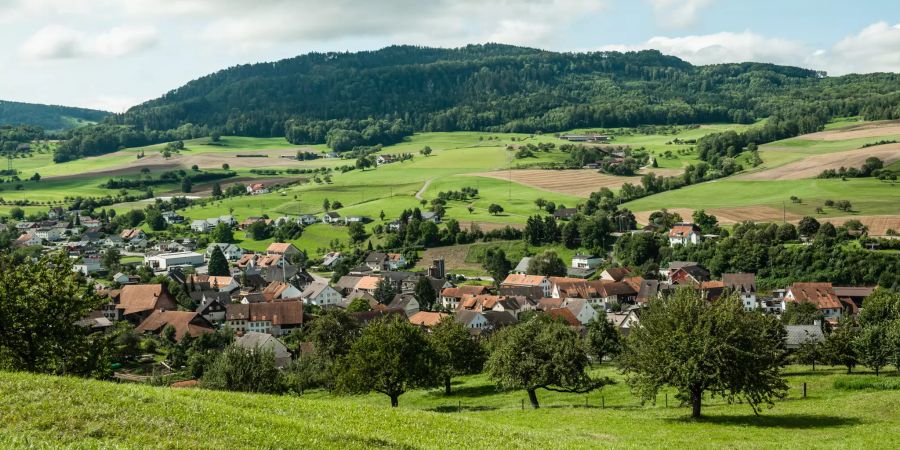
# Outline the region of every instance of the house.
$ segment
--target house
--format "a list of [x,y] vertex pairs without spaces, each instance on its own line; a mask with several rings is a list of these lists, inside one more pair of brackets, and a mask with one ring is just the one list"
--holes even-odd
[[260,183],[252,183],[246,187],[247,193],[251,195],[257,195],[269,193],[269,191],[264,184]]
[[403,310],[399,309],[383,308],[385,309],[376,309],[372,311],[356,312],[348,314],[361,326],[365,326],[374,320],[399,319],[408,320]]
[[536,275],[509,274],[500,286],[515,287],[532,287],[536,286],[541,288],[544,294],[544,297],[550,297],[551,285],[549,280],[546,276]]
[[126,229],[121,232],[119,236],[125,241],[128,242],[134,239],[146,239],[146,234],[140,229],[135,228],[133,229]]
[[173,267],[184,266],[198,266],[204,264],[205,260],[204,255],[194,252],[176,252],[174,253],[162,253],[154,255],[146,255],[144,258],[144,264],[155,270],[166,270]]
[[[206,291],[197,293],[192,292],[190,295],[198,304],[196,312],[212,323],[219,324],[225,321],[227,308],[227,305],[231,304],[231,299],[229,293],[214,291]],[[194,294],[200,294],[199,296]]]
[[275,365],[280,368],[286,368],[291,362],[292,356],[285,345],[271,334],[252,331],[244,334],[236,339],[234,345],[237,347],[252,351],[261,350],[272,352],[275,358]]
[[826,319],[835,319],[841,316],[842,311],[844,307],[834,290],[831,283],[825,282],[798,282],[792,284],[787,290],[783,301],[785,310],[787,303],[797,303],[808,302],[814,304]]
[[100,272],[104,270],[101,264],[101,259],[98,257],[83,257],[79,263],[73,265],[73,271],[82,273],[85,276]]
[[201,233],[205,233],[210,231],[214,226],[206,220],[193,220],[191,223],[191,230],[195,232]]
[[390,308],[403,309],[408,318],[420,311],[420,305],[413,294],[397,294],[391,302],[387,306]]
[[290,283],[278,281],[273,281],[263,289],[262,293],[266,301],[280,300],[285,299],[293,299],[301,297],[302,291]]
[[515,267],[513,269],[510,273],[516,274],[523,275],[527,274],[528,268],[532,257],[522,257]]
[[393,163],[398,161],[400,159],[396,155],[386,154],[376,155],[376,161],[377,165],[381,165]]
[[166,211],[161,214],[164,220],[168,224],[179,224],[184,222],[185,218],[173,211]]
[[431,328],[439,324],[441,320],[448,316],[448,314],[436,312],[432,312],[420,311],[408,317],[409,323],[427,328]]
[[660,268],[659,274],[664,277],[667,282],[671,283],[671,277],[674,272],[681,268],[689,266],[699,266],[699,263],[694,261],[671,261],[666,268]]
[[274,336],[282,336],[303,325],[303,301],[284,301],[257,303],[239,304],[232,303],[226,307],[226,325],[238,332],[245,333],[253,331],[272,334]]
[[298,222],[303,225],[311,225],[319,222],[319,220],[315,215],[305,214],[303,215],[302,215],[298,218]]
[[866,298],[874,292],[875,287],[842,287],[834,286],[833,288],[835,293],[845,308],[855,314],[863,307],[863,303]]
[[449,287],[442,290],[440,294],[440,301],[443,308],[451,310],[456,310],[462,298],[467,295],[471,295],[474,296],[487,294],[489,290],[487,286],[475,286],[463,285],[465,286],[453,287]]
[[751,311],[759,308],[759,304],[757,300],[756,291],[756,277],[754,273],[726,273],[722,275],[722,279],[725,289],[740,296],[741,303],[745,310]]
[[369,217],[363,216],[359,216],[355,215],[353,216],[348,216],[344,218],[344,223],[348,225],[354,223],[365,223],[370,221]]
[[480,311],[465,310],[460,310],[455,313],[455,320],[466,328],[472,330],[479,330],[488,327],[488,321]]
[[587,324],[599,316],[596,310],[584,299],[565,299],[562,304],[563,308],[568,309],[582,326]]
[[432,222],[436,224],[440,224],[441,222],[441,216],[431,211],[424,211],[426,212],[422,212],[422,220],[424,221],[428,221]]
[[121,272],[117,272],[112,278],[114,282],[124,285],[127,284],[136,284],[140,282],[140,277],[133,275],[128,275]]
[[564,323],[569,326],[573,328],[580,329],[583,325],[574,314],[572,311],[566,308],[555,308],[557,309],[552,309],[546,312],[548,315],[553,318]]
[[623,279],[632,275],[632,269],[625,267],[612,267],[606,269],[601,272],[600,279],[606,281],[622,281]]
[[323,215],[322,220],[323,223],[334,224],[338,224],[342,223],[342,219],[340,214],[335,211],[328,211]]
[[266,252],[269,255],[280,255],[286,257],[301,254],[300,250],[296,248],[293,244],[289,243],[284,243],[276,242],[271,244],[267,247]]
[[187,277],[186,284],[190,292],[203,291],[233,292],[240,287],[239,283],[233,276],[212,276],[205,274],[194,274]]
[[627,336],[631,328],[637,328],[640,324],[640,308],[633,308],[622,312],[610,313],[606,313],[606,319],[613,323],[623,336]]
[[61,240],[63,235],[63,230],[57,227],[43,227],[36,229],[32,232],[34,237],[42,241],[49,241],[53,242]]
[[[586,254],[578,254],[573,256],[571,262],[571,267],[578,269],[595,269],[599,267],[603,259],[594,255]],[[619,281],[618,279],[613,281]]]
[[300,293],[299,297],[303,299],[304,303],[308,305],[325,306],[337,305],[343,299],[340,293],[325,282],[321,281],[316,281],[311,283]]
[[162,284],[137,284],[124,286],[118,292],[118,303],[114,306],[119,312],[118,316],[135,323],[140,323],[154,311],[161,310],[176,310],[177,306],[173,297],[165,288]]
[[246,231],[247,230],[256,223],[261,222],[267,224],[272,224],[273,220],[262,217],[255,216],[251,216],[238,223],[238,229]]
[[20,236],[15,240],[14,245],[18,247],[30,246],[41,245],[42,239],[38,238],[33,232],[31,233],[26,233]]
[[52,207],[48,212],[48,217],[53,220],[64,219],[67,214],[65,209],[58,207]]
[[487,327],[490,330],[496,330],[508,326],[517,325],[518,320],[514,314],[506,311],[496,311],[493,310],[481,312],[488,324]]
[[817,320],[813,325],[786,325],[785,345],[788,350],[795,350],[799,349],[801,345],[808,342],[821,343],[825,341],[825,337],[821,325]]
[[701,236],[699,227],[691,223],[676,223],[669,231],[668,235],[670,246],[680,245],[696,244],[700,242]]
[[679,268],[672,272],[670,276],[670,283],[675,284],[683,284],[692,285],[696,287],[700,286],[702,283],[710,280],[710,272],[705,268],[699,265],[687,265]]
[[206,257],[211,258],[214,248],[218,247],[222,252],[226,259],[230,261],[235,261],[240,259],[243,255],[243,250],[239,247],[233,244],[225,243],[212,243],[208,245],[206,252]]
[[197,312],[191,311],[155,310],[135,328],[138,332],[150,333],[162,336],[166,327],[173,327],[175,331],[175,340],[180,341],[188,335],[192,338],[196,338],[205,333],[211,333],[215,331],[213,325]]
[[406,267],[408,263],[404,256],[399,253],[370,252],[363,263],[372,270],[376,271],[387,270],[394,271]]
[[553,217],[559,220],[569,220],[574,217],[577,213],[577,208],[557,208],[553,213]]
[[343,258],[341,252],[329,252],[328,254],[324,255],[323,260],[319,267],[326,269],[330,269],[335,267],[335,265],[339,263]]
[[533,310],[536,308],[537,303],[525,297],[509,297],[493,295],[466,295],[461,300],[458,306],[458,310],[472,310],[481,312],[492,311],[500,311],[512,313],[516,318],[522,311]]

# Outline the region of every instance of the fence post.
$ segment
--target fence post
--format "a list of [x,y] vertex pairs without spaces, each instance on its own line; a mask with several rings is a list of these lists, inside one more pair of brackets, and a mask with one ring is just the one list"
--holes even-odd
[[588,401],[588,397],[586,394],[585,399],[585,407],[588,407],[589,405]]
[[668,393],[665,393],[665,408],[668,408]]
[[458,412],[461,412],[461,401],[462,400],[458,401]]
[[807,396],[807,384],[805,381],[802,386],[802,394],[803,398],[806,398]]
[[521,410],[523,410],[523,412],[525,408],[524,407],[524,399],[521,399]]
[[605,408],[605,396],[601,396],[601,408]]

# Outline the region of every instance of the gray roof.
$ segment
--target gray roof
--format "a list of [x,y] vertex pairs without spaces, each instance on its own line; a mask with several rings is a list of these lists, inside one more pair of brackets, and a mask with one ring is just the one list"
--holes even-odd
[[803,342],[812,341],[820,343],[826,339],[820,325],[787,325],[785,327],[787,334],[785,340],[787,348],[798,348]]
[[528,266],[532,258],[528,257],[523,257],[515,267],[512,272],[527,272]]
[[235,340],[234,345],[241,348],[248,349],[261,349],[270,350],[274,353],[276,360],[280,358],[290,358],[291,355],[286,346],[276,338],[270,334],[250,331]]
[[303,299],[316,297],[322,293],[326,289],[330,287],[327,282],[316,281],[308,285],[305,290],[300,294]]

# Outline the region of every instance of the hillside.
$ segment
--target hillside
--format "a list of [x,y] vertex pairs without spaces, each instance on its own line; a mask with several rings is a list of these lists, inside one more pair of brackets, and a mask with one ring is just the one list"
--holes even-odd
[[[529,132],[565,130],[582,127],[608,127],[656,124],[728,122],[745,123],[780,112],[813,106],[829,115],[865,115],[871,118],[899,118],[900,74],[856,75],[832,78],[815,71],[793,67],[754,63],[694,66],[682,60],[653,51],[627,52],[561,53],[503,45],[489,44],[450,49],[397,46],[357,53],[312,53],[275,62],[236,66],[190,82],[158,98],[135,107],[114,119],[119,123],[136,125],[137,129],[170,130],[188,123],[218,129],[225,134],[257,136],[281,136],[291,133],[292,124],[302,128],[296,143],[323,143],[329,128],[351,128],[365,134],[366,124],[352,124],[360,119],[401,120],[418,131],[450,131],[469,130]],[[345,123],[320,123],[331,120]]]
[[[657,404],[640,406],[623,382],[588,395],[541,393],[545,407],[537,410],[519,408],[523,392],[497,392],[485,376],[467,377],[455,384],[452,397],[431,391],[414,391],[401,396],[399,409],[390,409],[385,396],[339,397],[316,391],[299,397],[259,395],[121,384],[77,379],[0,372],[0,393],[5,401],[0,413],[0,445],[4,448],[76,447],[81,448],[605,448],[659,447],[662,442],[668,448],[836,448],[896,448],[900,440],[897,432],[899,391],[845,390],[834,388],[835,381],[852,379],[864,385],[875,381],[873,375],[843,375],[843,369],[795,367],[788,371],[789,397],[755,417],[747,404],[726,405],[720,400],[706,400],[707,418],[697,421],[687,420],[688,410],[680,407],[670,394],[668,408],[661,394]],[[622,381],[616,369],[608,366],[601,371]],[[801,383],[808,383],[808,399],[801,399]],[[883,376],[879,380],[888,382],[895,377]]]
[[0,100],[0,125],[35,125],[49,131],[55,131],[66,130],[90,123],[97,122],[108,116],[108,112],[82,108],[14,102]]

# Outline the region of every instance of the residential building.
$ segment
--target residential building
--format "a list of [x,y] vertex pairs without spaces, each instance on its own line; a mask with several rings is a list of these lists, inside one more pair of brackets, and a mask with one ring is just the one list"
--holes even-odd
[[150,333],[162,336],[166,327],[172,327],[175,331],[175,340],[180,341],[187,336],[194,338],[206,333],[211,333],[215,331],[213,325],[197,312],[189,311],[161,310],[155,310],[135,328],[138,332]]
[[788,350],[795,350],[799,349],[801,345],[808,342],[813,343],[821,343],[825,341],[825,336],[822,329],[822,325],[817,321],[812,325],[786,325],[785,345]]
[[448,314],[436,312],[432,312],[420,311],[408,317],[409,323],[427,328],[431,328],[439,324],[441,320],[448,316]]
[[342,299],[341,294],[326,282],[322,281],[316,281],[311,283],[300,293],[299,297],[303,299],[304,303],[308,305],[325,306],[330,306],[338,304]]
[[164,253],[153,255],[148,255],[144,257],[144,264],[155,270],[166,270],[173,267],[184,266],[198,266],[204,264],[205,260],[204,255],[194,252],[177,252],[175,253]]
[[539,275],[531,275],[511,274],[502,282],[501,286],[514,287],[531,287],[536,286],[541,288],[545,297],[549,297],[551,292],[551,285],[549,280],[547,277]]
[[208,245],[206,252],[206,257],[211,258],[214,248],[218,247],[222,252],[226,259],[230,261],[236,261],[240,259],[243,255],[243,250],[236,245],[228,243],[212,243]]
[[691,223],[677,223],[670,229],[668,234],[670,246],[680,245],[695,244],[700,243],[701,237],[699,227]]
[[441,291],[440,298],[441,306],[446,309],[452,310],[456,310],[462,298],[467,295],[477,296],[486,294],[490,291],[487,286],[475,286],[465,285],[463,286],[446,288]]
[[532,257],[522,257],[510,273],[514,274],[523,275],[527,274],[528,268]]
[[275,365],[280,368],[284,368],[290,365],[292,357],[286,346],[279,340],[270,334],[251,331],[245,333],[237,338],[234,343],[235,346],[246,350],[255,351],[260,350],[272,352],[275,358]]
[[271,334],[275,336],[281,336],[287,334],[292,330],[301,327],[303,323],[303,301],[283,301],[241,304],[231,304],[227,306],[226,315],[226,325],[237,332],[246,333],[252,331]]
[[270,255],[280,255],[284,257],[288,257],[300,254],[300,250],[296,248],[293,244],[289,243],[284,243],[276,242],[269,245],[266,250],[266,253]]
[[479,330],[488,327],[488,321],[481,312],[477,311],[463,309],[455,312],[455,320],[470,330]]
[[602,261],[602,258],[589,254],[578,254],[573,256],[571,262],[571,267],[579,269],[595,269],[599,267]]
[[740,296],[741,303],[745,310],[751,311],[760,308],[756,293],[756,277],[754,273],[726,273],[722,275],[722,279],[725,289]]
[[835,319],[840,317],[843,309],[843,306],[833,288],[831,283],[825,282],[811,282],[807,283],[794,283],[788,288],[784,298],[784,305],[783,309],[786,309],[786,304],[791,302],[796,303],[808,302],[814,304],[826,319]]
[[[140,323],[154,311],[161,310],[173,310],[177,309],[177,305],[173,297],[165,288],[162,284],[138,284],[123,286],[118,292],[118,303],[115,304],[116,309],[120,311],[119,316],[134,323]],[[115,302],[116,297],[111,296],[111,300]]]
[[322,218],[323,223],[334,224],[339,224],[343,222],[341,216],[338,212],[334,211],[329,211],[322,215],[324,216]]

